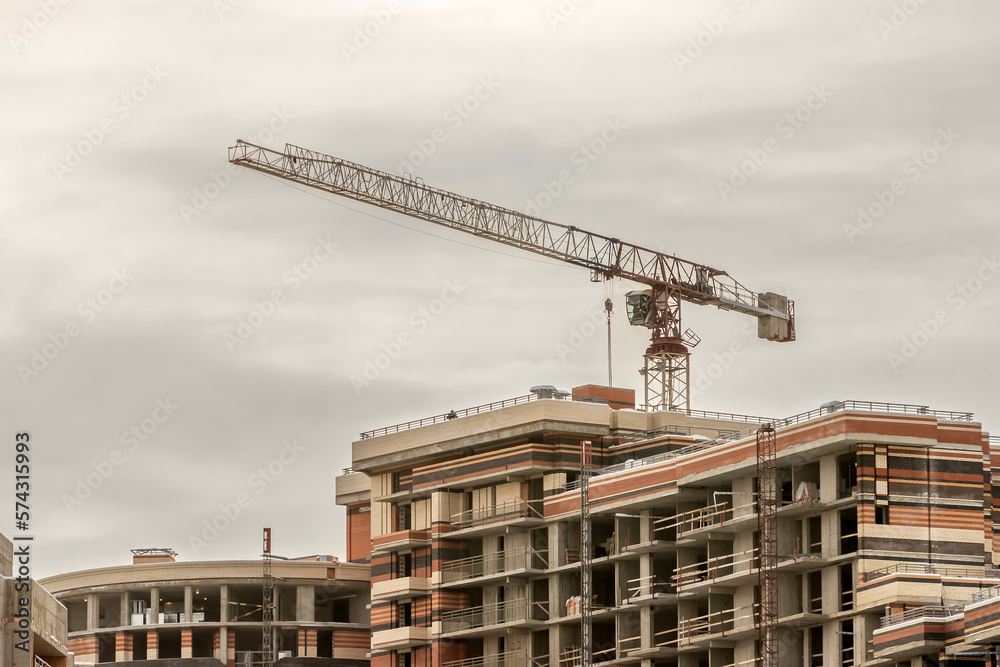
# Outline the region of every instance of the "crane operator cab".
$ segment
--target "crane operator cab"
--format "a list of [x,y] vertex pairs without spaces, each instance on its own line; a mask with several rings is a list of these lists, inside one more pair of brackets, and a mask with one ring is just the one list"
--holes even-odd
[[629,322],[632,326],[641,326],[652,327],[654,320],[653,298],[651,290],[638,290],[629,292],[625,295],[626,299],[626,311]]

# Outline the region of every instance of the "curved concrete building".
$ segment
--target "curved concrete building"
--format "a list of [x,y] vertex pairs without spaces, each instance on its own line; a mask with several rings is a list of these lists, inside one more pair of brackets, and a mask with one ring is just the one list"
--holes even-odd
[[[174,552],[168,549],[133,550],[133,564],[54,575],[39,583],[67,608],[68,644],[78,663],[114,663],[153,667],[182,666],[248,667],[262,664],[263,578],[261,561],[226,561],[176,562]],[[369,605],[369,568],[366,564],[340,563],[323,555],[293,560],[273,560],[271,569],[274,580],[273,642],[279,667],[367,667],[370,642]]]

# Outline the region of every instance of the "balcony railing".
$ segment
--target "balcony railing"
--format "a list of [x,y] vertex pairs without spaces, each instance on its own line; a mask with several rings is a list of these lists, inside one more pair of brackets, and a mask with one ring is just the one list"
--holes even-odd
[[898,563],[864,573],[864,582],[869,582],[898,573],[915,574],[935,574],[948,577],[987,579],[995,579],[1000,580],[1000,569],[981,567],[975,567],[967,568],[951,566],[941,566],[930,563]]
[[476,508],[452,515],[452,525],[459,525],[462,529],[486,525],[523,518],[543,518],[543,514],[536,509],[531,502],[518,498],[508,501],[502,502],[492,506],[481,508]]
[[970,603],[978,602],[998,597],[1000,597],[1000,585],[985,589],[972,594],[970,601]]
[[449,561],[442,563],[441,570],[443,583],[449,583],[520,570],[528,569],[537,563],[544,569],[548,567],[547,561],[542,553],[526,547],[521,548]]
[[640,597],[657,594],[672,594],[676,592],[673,583],[660,581],[656,575],[648,575],[650,576],[641,577],[627,581],[628,600],[633,600]]
[[724,610],[689,619],[680,619],[678,625],[678,639],[681,644],[691,643],[695,638],[741,629],[754,629],[755,618],[759,610],[759,605],[754,605]]
[[453,611],[446,611],[441,614],[442,628],[443,633],[454,632],[529,620],[548,620],[549,615],[545,603],[536,603],[529,606],[527,599],[522,598],[493,604]]
[[945,618],[959,613],[964,608],[961,606],[925,606],[906,610],[900,613],[883,616],[881,620],[881,627],[884,628],[894,625],[912,620],[924,618]]
[[534,659],[528,657],[524,649],[459,660],[444,662],[441,667],[539,667],[539,662]]
[[368,431],[360,434],[361,440],[399,432],[469,416],[501,409],[530,402],[538,399],[536,393],[513,398],[437,415]]
[[709,558],[707,560],[677,568],[676,572],[672,575],[672,579],[678,589],[683,586],[714,580],[734,574],[751,573],[757,566],[757,548],[732,554]]
[[52,667],[48,663],[39,656],[35,654],[34,659],[34,667]]

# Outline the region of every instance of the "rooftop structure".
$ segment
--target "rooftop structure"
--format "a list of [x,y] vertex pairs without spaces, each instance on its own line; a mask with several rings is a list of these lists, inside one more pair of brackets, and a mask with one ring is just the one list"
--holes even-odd
[[990,616],[993,605],[1000,609],[1000,544],[995,544],[993,497],[1000,497],[998,440],[990,438],[970,413],[933,410],[929,406],[837,400],[805,413],[779,419],[732,414],[635,410],[631,391],[581,386],[570,399],[532,395],[366,432],[353,445],[352,469],[337,479],[337,501],[348,508],[349,559],[372,562],[372,663],[374,667],[486,667],[575,667],[581,660],[581,563],[580,480],[581,442],[591,442],[593,467],[588,488],[592,543],[592,629],[594,661],[650,667],[749,666],[757,662],[758,565],[755,431],[769,421],[776,431],[779,661],[783,665],[885,665],[958,658],[985,665],[1000,633],[1000,615]]
[[[246,667],[263,664],[262,643],[263,602],[262,561],[223,561],[179,562],[171,549],[134,549],[132,564],[73,572],[49,577],[40,582],[67,609],[68,643],[78,662],[178,666]],[[369,597],[369,567],[365,564],[340,563],[326,556],[314,556],[307,559],[273,560],[274,594],[273,632],[278,665],[288,667],[367,667],[370,634],[367,608]]]
[[[67,647],[66,609],[38,583],[23,574],[25,568],[30,572],[30,542],[20,541],[16,544],[0,533],[0,609],[2,616],[0,627],[0,664],[4,667],[73,667],[73,656],[69,654]],[[25,557],[18,553],[29,549],[29,555]]]

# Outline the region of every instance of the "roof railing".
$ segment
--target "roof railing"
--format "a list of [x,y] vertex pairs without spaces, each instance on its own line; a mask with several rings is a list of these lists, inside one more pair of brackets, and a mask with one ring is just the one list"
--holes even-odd
[[931,606],[926,606],[909,609],[899,613],[883,616],[881,620],[881,627],[884,628],[894,625],[912,620],[926,618],[945,618],[956,614],[962,611],[963,606]]
[[[697,418],[753,424],[771,423],[776,427],[789,426],[841,411],[854,411],[878,413],[925,415],[935,417],[944,421],[973,421],[974,413],[936,410],[924,405],[868,401],[848,400],[830,402],[818,408],[781,419],[740,414],[693,410],[678,413]],[[366,439],[381,436],[523,404],[540,399],[536,393],[440,414],[420,419],[362,432],[359,438]],[[753,435],[755,428],[727,431],[719,428],[719,439],[732,440]],[[691,434],[669,431],[674,426],[642,432],[638,439],[648,439],[658,434]],[[636,409],[647,412],[655,411],[649,406],[637,405]],[[1000,438],[991,435],[990,442],[1000,442]],[[693,427],[704,431],[703,427]]]

